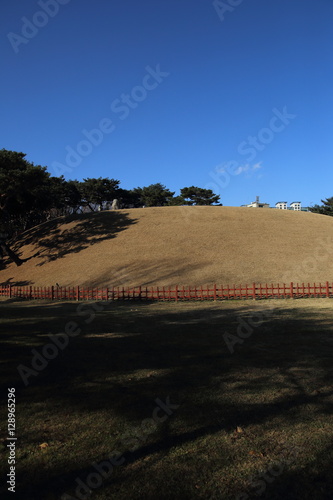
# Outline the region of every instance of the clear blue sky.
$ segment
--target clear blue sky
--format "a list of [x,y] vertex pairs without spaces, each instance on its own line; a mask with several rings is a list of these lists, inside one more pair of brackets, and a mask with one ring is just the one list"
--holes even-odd
[[53,176],[63,172],[67,180],[101,176],[119,179],[124,189],[160,182],[178,194],[180,188],[192,185],[210,188],[219,194],[224,205],[239,205],[253,201],[258,194],[263,202],[301,201],[303,205],[319,203],[321,198],[333,196],[333,164],[332,160],[333,0],[224,0],[218,8],[209,0],[2,0],[0,25],[2,73],[1,82],[1,148],[25,152],[29,161],[48,167]]

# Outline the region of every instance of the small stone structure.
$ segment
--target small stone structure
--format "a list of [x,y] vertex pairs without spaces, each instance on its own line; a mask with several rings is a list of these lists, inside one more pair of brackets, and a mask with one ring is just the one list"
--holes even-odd
[[112,203],[112,209],[115,210],[119,209],[119,203],[118,199],[114,199]]

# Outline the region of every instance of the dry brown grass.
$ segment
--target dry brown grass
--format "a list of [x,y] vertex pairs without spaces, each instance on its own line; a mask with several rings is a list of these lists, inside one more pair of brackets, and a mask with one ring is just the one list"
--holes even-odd
[[65,220],[61,218],[42,225],[25,233],[16,246],[21,257],[30,259],[18,268],[9,262],[0,273],[0,283],[47,285],[58,283],[62,286],[81,285],[99,286],[114,285],[199,285],[210,283],[224,284],[262,282],[315,282],[331,280],[333,275],[332,242],[333,219],[323,215],[268,209],[250,209],[238,207],[163,207],[158,208],[134,209],[97,213]]

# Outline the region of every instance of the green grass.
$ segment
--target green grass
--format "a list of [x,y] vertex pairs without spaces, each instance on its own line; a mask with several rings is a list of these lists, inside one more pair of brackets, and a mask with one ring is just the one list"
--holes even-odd
[[[94,313],[92,304],[84,303],[78,312],[76,303],[0,301],[0,376],[4,397],[1,412],[1,442],[7,437],[6,408],[7,387],[16,387],[17,445],[17,498],[36,500],[59,499],[64,492],[75,498],[76,478],[84,481],[94,470],[91,463],[106,460],[115,450],[125,459],[90,497],[97,500],[122,499],[247,499],[332,499],[333,378],[333,311],[330,299],[270,301],[229,301],[212,303],[111,303]],[[29,378],[29,385],[25,388],[17,369],[18,364],[31,365],[33,348],[39,351],[50,342],[47,334],[63,332],[68,321],[75,321],[81,329],[80,335],[71,338],[67,347],[38,374]],[[167,397],[180,408],[144,436],[140,430],[142,421],[153,416],[157,397],[164,402]],[[235,345],[233,355],[229,352],[224,339],[225,332],[236,336],[239,320],[260,323],[243,342]],[[7,472],[6,449],[3,445],[0,456],[2,479]],[[275,463],[278,472],[252,485],[255,479],[270,470]]]

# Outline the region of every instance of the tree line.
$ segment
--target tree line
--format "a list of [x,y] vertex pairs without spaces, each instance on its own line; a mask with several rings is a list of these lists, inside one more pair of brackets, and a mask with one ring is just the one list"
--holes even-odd
[[[63,176],[57,177],[50,174],[45,166],[35,165],[27,160],[24,153],[1,149],[0,154],[0,259],[5,253],[19,266],[22,262],[8,246],[7,240],[14,236],[17,236],[24,231],[53,218],[92,211],[109,209],[113,200],[117,198],[120,208],[153,207],[185,205],[219,205],[220,197],[211,190],[193,186],[182,188],[177,196],[165,186],[159,183],[127,190],[120,187],[120,181],[112,178],[86,178],[82,181],[74,180],[66,180]],[[315,205],[309,209],[316,213],[333,216],[333,197],[322,200],[322,205]]]
[[333,197],[329,197],[331,198],[326,198],[326,200],[321,200],[322,204],[322,205],[315,204],[313,207],[310,207],[310,211],[314,213],[322,214],[324,215],[333,216]]
[[110,208],[112,201],[117,199],[121,208],[149,207],[175,205],[209,205],[218,204],[220,197],[211,190],[192,186],[181,189],[178,196],[160,183],[152,184],[148,186],[135,188],[127,190],[120,187],[120,181],[112,178],[87,178],[82,181],[74,180],[65,180],[64,176],[56,177],[51,175],[46,168],[27,161],[25,153],[1,149],[0,154],[0,241],[2,245],[5,240],[52,218],[65,215],[77,214],[89,211],[104,210]]

